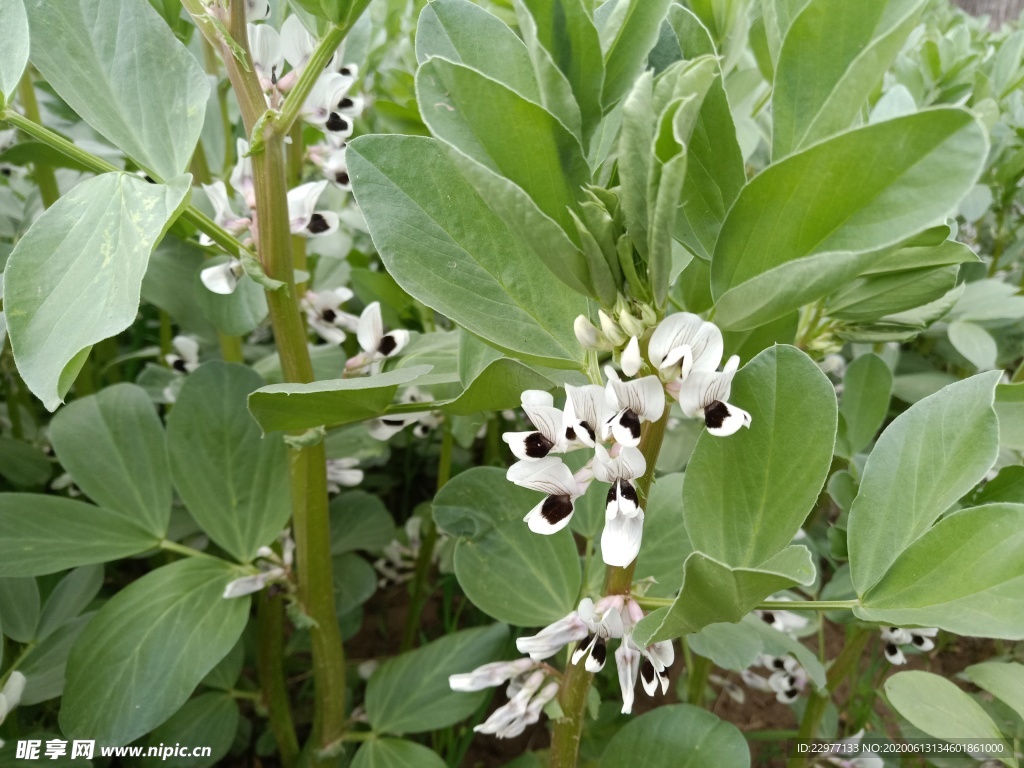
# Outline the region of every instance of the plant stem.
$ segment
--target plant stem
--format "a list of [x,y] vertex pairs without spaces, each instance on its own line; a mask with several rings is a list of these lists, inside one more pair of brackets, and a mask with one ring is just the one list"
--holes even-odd
[[258,672],[264,700],[268,708],[270,725],[276,739],[281,763],[284,768],[293,768],[298,762],[300,748],[291,715],[283,663],[283,643],[284,621],[283,602],[281,597],[268,597],[266,590],[260,593],[257,612],[257,626],[259,641],[257,646]]
[[[824,691],[814,692],[810,695],[800,726],[797,739],[805,742],[814,738],[829,701],[843,680],[855,667],[871,634],[870,630],[855,626],[848,635],[845,644],[839,655],[828,669],[826,687]],[[808,758],[796,757],[788,761],[789,768],[801,768],[808,764]]]
[[[42,201],[45,208],[51,207],[60,197],[60,193],[54,170],[47,164],[36,161],[33,165],[34,177],[39,188]],[[25,71],[19,83],[19,97],[26,117],[37,124],[41,122],[39,109],[32,77],[32,67],[28,66]]]
[[[849,610],[859,605],[859,600],[813,601],[790,601],[766,600],[756,606],[756,610],[797,610],[820,611]],[[645,609],[655,609],[670,606],[676,601],[672,598],[639,597],[635,599]]]
[[704,695],[708,679],[713,666],[710,660],[697,654],[691,654],[690,667],[687,671],[687,702],[693,705],[703,707]]
[[286,97],[278,115],[267,134],[269,139],[271,135],[281,138],[289,133],[313,87],[337,49],[358,19],[358,15],[343,26],[332,26],[314,51],[297,81]]
[[[423,532],[414,575],[410,590],[411,596],[400,650],[405,651],[413,647],[427,595],[427,584],[437,539],[437,529],[432,517],[423,522]],[[450,421],[446,419],[443,423],[443,431],[441,449],[438,466],[437,491],[441,490],[450,478],[452,454],[454,442]]]
[[[550,757],[550,768],[572,768],[576,767],[584,720],[585,708],[593,675],[581,664],[568,663],[559,693],[559,703],[565,715],[554,724]],[[660,452],[671,410],[667,403],[664,413],[658,421],[650,424],[643,431],[639,447],[647,462],[647,471],[636,483],[636,490],[641,500],[646,502],[655,476],[657,458]],[[624,568],[610,567],[606,573],[605,594],[629,594],[631,590],[635,561]]]
[[[345,659],[334,600],[327,493],[325,448],[322,444],[289,450],[293,524],[295,538],[299,602],[310,618],[315,692],[314,724],[311,737],[314,761],[327,761],[338,751],[345,728]],[[306,384],[314,380],[306,333],[296,297],[287,202],[286,168],[283,137],[265,129],[263,150],[252,155],[259,257],[268,276],[285,284],[280,290],[267,291],[267,300],[285,381]],[[266,110],[266,103],[259,81],[251,68],[247,71],[235,57],[216,40],[210,40],[219,46],[252,146],[259,137],[252,135]],[[250,62],[244,7],[242,0],[231,0],[228,30]],[[198,0],[182,1],[205,34],[203,10]]]

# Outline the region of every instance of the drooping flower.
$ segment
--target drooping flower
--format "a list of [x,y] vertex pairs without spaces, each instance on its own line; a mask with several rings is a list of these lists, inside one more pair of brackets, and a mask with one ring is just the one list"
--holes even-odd
[[[239,216],[233,210],[224,181],[217,181],[212,184],[204,184],[203,189],[214,210],[214,222],[234,236],[243,232],[251,226],[251,218]],[[200,245],[209,246],[213,244],[213,240],[203,232],[200,236]]]
[[719,367],[724,351],[723,337],[718,327],[692,313],[682,312],[667,316],[654,331],[649,342],[648,351],[649,360],[664,381],[685,380],[691,372],[713,372]]
[[603,597],[596,604],[588,598],[581,601],[576,611],[588,630],[588,635],[578,644],[571,657],[571,663],[576,664],[585,659],[584,665],[588,672],[595,673],[602,670],[607,660],[607,640],[615,638],[621,638],[623,634],[623,620],[622,616],[623,598],[619,594]]
[[557,653],[568,644],[582,640],[588,636],[590,629],[587,623],[582,619],[577,611],[573,612],[544,628],[534,636],[519,637],[516,641],[517,649],[522,653],[527,654],[534,660],[541,660],[549,657]]
[[[433,411],[425,410],[420,412],[387,415],[367,421],[367,428],[371,437],[380,440],[387,440],[411,424],[418,424],[415,429],[424,428],[416,433],[416,437],[423,437],[440,423],[441,417]],[[433,395],[428,391],[423,391],[414,386],[404,389],[399,398],[399,404],[424,403],[429,403],[433,401]]]
[[[422,544],[422,517],[414,516],[407,520],[404,527],[405,541],[394,539],[382,549],[383,556],[372,564],[381,577],[377,582],[382,589],[390,584],[400,584],[411,580],[415,572]],[[431,564],[437,563],[448,538],[446,534],[439,531],[431,558]]]
[[922,652],[931,651],[934,647],[934,638],[938,632],[938,628],[926,628],[906,629],[895,627],[884,627],[881,632],[882,639],[884,644],[884,655],[891,664],[901,665],[907,662],[901,646],[911,646]]
[[636,447],[624,446],[613,459],[603,445],[597,443],[593,467],[594,475],[598,480],[611,484],[606,501],[606,521],[601,540],[602,556],[606,564],[624,567],[633,561],[639,552],[642,538],[644,515],[633,481],[645,474],[647,467],[643,454]]
[[796,659],[791,656],[781,656],[761,655],[754,664],[771,672],[767,678],[754,671],[752,667],[741,671],[741,677],[748,686],[757,690],[774,693],[778,702],[787,704],[794,702],[806,686],[808,679],[807,674]]
[[615,414],[607,424],[607,428],[616,441],[626,446],[638,446],[640,439],[642,423],[660,419],[665,411],[665,391],[658,376],[648,376],[628,381],[622,381],[612,367],[605,367],[608,378],[606,393],[608,406]]
[[500,685],[517,676],[534,669],[537,665],[536,661],[528,657],[509,661],[502,661],[486,664],[467,673],[449,675],[449,686],[453,691],[468,692],[475,692]]
[[513,738],[523,733],[528,726],[538,722],[544,706],[558,693],[558,682],[552,681],[544,685],[548,673],[538,669],[523,677],[513,678],[508,688],[509,702],[493,712],[485,722],[474,727],[475,732],[494,735],[499,738]]
[[360,316],[357,328],[357,338],[364,353],[356,359],[350,360],[346,367],[360,367],[371,366],[371,373],[373,365],[397,354],[408,344],[410,337],[408,330],[398,329],[385,333],[381,311],[379,302],[373,302],[365,307]]
[[176,353],[166,355],[165,360],[172,369],[183,374],[192,373],[199,365],[199,343],[194,338],[183,335],[178,335],[173,338],[171,343]]
[[520,461],[511,466],[506,474],[507,479],[517,485],[544,493],[546,497],[533,508],[523,519],[532,531],[547,535],[555,533],[568,525],[574,512],[575,500],[585,493],[586,487],[581,484],[566,465],[557,457],[549,456],[538,460]]
[[734,434],[742,427],[750,427],[752,419],[749,413],[728,402],[731,391],[731,384],[739,365],[739,356],[732,356],[721,372],[692,371],[679,387],[678,394],[679,404],[685,415],[691,418],[698,417],[704,418],[708,433],[717,436],[728,436]]
[[353,331],[358,325],[358,318],[342,310],[341,306],[353,297],[352,291],[344,286],[319,292],[307,291],[301,302],[309,326],[325,341],[332,344],[342,344],[346,338],[346,330]]
[[308,237],[325,236],[333,233],[339,227],[339,218],[336,212],[315,209],[320,196],[329,183],[325,179],[314,182],[308,182],[288,191],[287,198],[291,232]]
[[359,462],[357,458],[327,459],[327,488],[329,493],[340,493],[342,487],[355,487],[362,483],[364,476],[363,470],[358,469]]
[[[810,623],[806,617],[791,611],[775,609],[771,610],[755,610],[754,614],[778,631],[794,637]],[[788,601],[792,599],[785,595],[778,595],[771,599],[778,601]]]
[[223,295],[228,295],[234,292],[240,279],[244,274],[244,269],[240,260],[232,258],[220,264],[205,268],[200,273],[200,278],[205,287],[212,292]]
[[521,404],[527,416],[536,429],[532,431],[507,432],[502,435],[503,441],[507,443],[515,456],[519,459],[529,461],[543,458],[552,452],[562,452],[565,446],[566,438],[565,428],[563,424],[563,412],[554,407],[553,397],[549,393],[539,390],[525,390],[521,396]]
[[279,537],[283,552],[279,556],[272,548],[263,546],[258,549],[256,561],[258,572],[231,581],[224,590],[222,597],[227,599],[240,597],[258,592],[270,584],[287,581],[294,563],[295,543],[288,531],[284,531]]

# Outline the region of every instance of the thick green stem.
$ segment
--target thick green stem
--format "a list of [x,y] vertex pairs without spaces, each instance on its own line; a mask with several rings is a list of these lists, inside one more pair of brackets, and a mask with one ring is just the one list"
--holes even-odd
[[[828,670],[826,687],[824,691],[811,693],[801,721],[797,739],[801,741],[807,741],[814,738],[831,697],[842,682],[855,668],[871,635],[870,630],[857,627],[850,630],[843,648]],[[802,768],[809,763],[808,758],[796,757],[788,761],[789,768]]]
[[[290,476],[299,601],[310,619],[315,693],[314,721],[312,739],[314,761],[327,760],[338,750],[345,727],[345,660],[334,600],[327,493],[325,448],[322,444],[290,450]],[[281,289],[267,292],[268,305],[285,381],[306,384],[314,379],[306,334],[296,296],[287,201],[286,167],[283,136],[264,130],[263,149],[252,156],[259,258],[268,276],[285,284]],[[221,54],[238,101],[251,146],[258,142],[253,134],[266,110],[266,102],[256,75],[221,46]],[[242,48],[244,57],[250,61],[243,2],[232,0],[229,33]],[[192,13],[195,0],[185,0],[184,5]],[[205,33],[204,23],[191,13]]]
[[314,51],[296,83],[289,92],[271,129],[272,134],[280,138],[287,135],[298,118],[301,110],[314,86],[329,61],[352,27],[358,19],[357,15],[345,25],[331,27]]
[[[860,604],[858,600],[812,601],[792,601],[768,600],[760,603],[756,606],[757,610],[831,611],[838,610],[851,610]],[[671,606],[674,602],[674,598],[664,598],[642,597],[636,599],[643,608],[651,610]]]
[[[45,163],[33,162],[34,178],[39,188],[41,198],[46,209],[50,207],[61,197],[55,174],[54,169]],[[39,109],[32,77],[32,68],[30,65],[23,75],[19,84],[19,93],[20,101],[27,119],[37,123],[41,122]]]
[[[410,589],[411,597],[404,630],[401,651],[412,649],[419,627],[420,619],[428,593],[428,583],[433,556],[437,540],[437,528],[433,520],[429,518],[423,522],[423,531],[413,580]],[[441,490],[450,478],[452,455],[454,440],[450,423],[447,419],[443,424],[443,432],[441,450],[438,464],[437,491]]]
[[[550,757],[550,768],[575,768],[583,729],[588,693],[593,677],[582,664],[573,665],[568,663],[559,693],[559,700],[564,716],[554,724]],[[641,501],[646,502],[654,479],[657,459],[660,452],[671,410],[667,404],[662,418],[644,428],[639,447],[647,462],[647,472],[636,482],[636,488]],[[631,591],[635,561],[626,567],[610,567],[606,573],[605,594],[627,594]]]
[[690,667],[687,671],[687,702],[697,706],[703,706],[706,687],[709,676],[713,666],[710,660],[702,656],[694,654],[691,657]]
[[284,621],[283,602],[281,596],[271,597],[264,590],[259,597],[257,620],[258,636],[257,654],[259,678],[264,700],[269,712],[269,721],[277,743],[282,768],[293,768],[298,762],[300,748],[291,715],[283,662],[283,643]]

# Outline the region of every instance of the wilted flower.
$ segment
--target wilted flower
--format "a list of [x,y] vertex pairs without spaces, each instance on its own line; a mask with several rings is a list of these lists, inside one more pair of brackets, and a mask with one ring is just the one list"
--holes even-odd
[[268,547],[260,547],[257,551],[256,563],[259,571],[255,573],[234,580],[227,585],[222,596],[227,599],[240,597],[254,593],[264,589],[268,584],[288,581],[294,561],[295,543],[288,531],[283,531],[279,537],[282,548],[282,554],[278,555],[274,550]]
[[521,658],[511,661],[503,661],[486,664],[468,673],[449,675],[449,685],[452,690],[463,692],[474,692],[503,684],[512,678],[522,674],[536,667],[537,663],[531,658]]
[[500,738],[513,738],[521,734],[528,726],[538,722],[543,707],[557,695],[559,685],[554,680],[544,685],[547,675],[546,671],[537,669],[527,675],[513,678],[507,690],[509,702],[493,712],[485,722],[474,727],[475,732],[494,735]]

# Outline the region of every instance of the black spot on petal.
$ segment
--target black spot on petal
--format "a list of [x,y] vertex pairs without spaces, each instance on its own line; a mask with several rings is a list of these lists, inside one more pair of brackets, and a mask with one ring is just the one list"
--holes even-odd
[[342,132],[348,130],[349,126],[349,122],[342,116],[334,112],[332,112],[326,122],[326,128],[332,132]]
[[785,692],[785,696],[789,699],[794,699],[798,696],[799,692],[796,688],[791,688]]
[[773,624],[775,620],[774,614],[770,611],[766,611],[762,613],[761,617],[764,622],[769,624]]
[[381,419],[381,423],[382,423],[388,426],[396,427],[400,426],[404,426],[405,422],[400,419],[388,419],[384,418],[386,419]]
[[554,444],[539,432],[534,432],[527,436],[525,440],[525,454],[531,458],[543,458],[549,453]]
[[319,213],[313,213],[307,228],[312,234],[320,234],[330,229],[330,226],[325,217]]
[[723,424],[725,420],[730,414],[728,407],[723,403],[716,400],[706,407],[704,412],[706,425],[709,428],[720,428]]
[[640,421],[637,414],[630,410],[625,410],[619,420],[620,425],[628,430],[634,439],[639,439],[641,434]]
[[635,505],[639,507],[639,499],[636,491],[633,485],[629,481],[619,480],[617,484],[620,496]]
[[605,639],[598,637],[591,652],[591,656],[602,668],[605,663],[607,656],[607,645]]
[[639,669],[641,677],[645,683],[650,684],[655,678],[655,670],[651,661],[646,657],[644,657],[641,662]]
[[922,647],[925,643],[925,637],[920,635],[912,634],[911,637],[913,646]]
[[570,496],[560,495],[558,496],[550,496],[546,498],[541,507],[541,516],[551,525],[555,525],[564,520],[573,513],[573,504]]
[[898,650],[897,646],[892,643],[888,643],[885,647],[885,652],[886,656],[894,656],[897,654]]
[[388,356],[396,350],[398,345],[396,339],[390,334],[383,336],[378,346],[378,352],[384,356]]
[[779,670],[785,669],[785,661],[782,657],[778,657],[772,660],[772,668]]
[[350,108],[354,106],[354,102],[351,98],[346,96],[341,99],[338,103],[338,109],[346,109]]
[[568,441],[572,441],[576,440],[576,434],[575,430],[571,427],[567,427],[565,431],[565,436]]
[[187,373],[186,363],[184,359],[177,357],[173,362],[171,366],[173,369],[181,373]]
[[334,177],[337,184],[344,186],[350,185],[350,178],[349,174],[346,170],[337,172]]
[[339,74],[346,76],[351,76],[351,68],[348,66],[344,66],[339,69]]
[[596,432],[594,428],[588,423],[582,421],[581,425],[587,432],[592,442],[596,442]]
[[332,308],[326,308],[322,311],[321,316],[324,321],[328,323],[332,323],[337,319],[337,314]]

